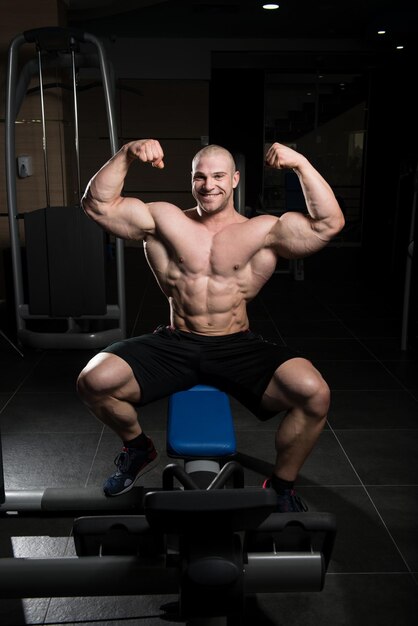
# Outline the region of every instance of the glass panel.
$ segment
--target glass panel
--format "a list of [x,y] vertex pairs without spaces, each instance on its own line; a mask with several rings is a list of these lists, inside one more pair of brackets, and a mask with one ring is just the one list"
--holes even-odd
[[[367,82],[361,74],[338,74],[313,72],[305,73],[288,73],[272,71],[266,74],[265,123],[265,137],[266,147],[275,141],[288,145],[304,154],[320,172],[333,188],[346,218],[346,226],[342,233],[333,241],[334,245],[361,245],[363,167],[365,150]],[[279,215],[288,210],[306,210],[298,179],[293,172],[273,170],[265,167],[262,211]]]

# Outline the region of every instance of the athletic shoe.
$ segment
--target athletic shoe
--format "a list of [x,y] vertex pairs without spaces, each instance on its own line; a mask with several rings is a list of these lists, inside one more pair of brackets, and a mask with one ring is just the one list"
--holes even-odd
[[158,462],[158,453],[151,439],[147,437],[148,442],[148,446],[147,450],[140,450],[135,448],[123,447],[122,452],[119,453],[114,462],[118,470],[108,478],[103,485],[103,489],[106,496],[117,496],[130,490],[134,485],[136,480],[155,466]]
[[[283,489],[282,492],[277,494],[278,502],[278,512],[286,513],[291,512],[304,512],[308,511],[308,508],[304,501],[297,495],[295,489]],[[271,488],[271,479],[266,479],[263,484],[263,488]]]

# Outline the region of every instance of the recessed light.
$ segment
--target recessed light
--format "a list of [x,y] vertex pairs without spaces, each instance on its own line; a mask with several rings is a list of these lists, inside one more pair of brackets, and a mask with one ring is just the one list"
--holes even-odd
[[268,3],[263,5],[263,9],[270,10],[274,10],[279,8],[279,5],[275,3]]
[[381,35],[386,34],[386,31],[384,30],[380,30],[376,32],[378,33],[377,34]]
[[396,49],[400,50],[405,48],[404,47],[403,45],[399,45],[395,47],[397,48]]

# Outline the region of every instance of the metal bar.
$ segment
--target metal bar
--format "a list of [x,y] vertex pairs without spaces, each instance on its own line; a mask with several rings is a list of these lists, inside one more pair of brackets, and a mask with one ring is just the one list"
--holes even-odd
[[[166,567],[165,558],[159,557],[153,559],[129,556],[101,556],[97,557],[67,557],[40,559],[0,558],[0,597],[4,598],[67,597],[170,594],[179,592],[180,568],[174,567]],[[323,589],[324,575],[323,561],[320,553],[294,552],[273,554],[255,553],[248,555],[248,560],[244,568],[244,586],[246,594],[266,592],[305,591],[319,591]]]
[[75,53],[74,49],[71,50],[72,70],[73,98],[74,112],[74,119],[75,131],[74,136],[76,159],[77,187],[77,193],[78,203],[81,199],[81,181],[80,166],[79,143],[79,135],[78,114],[77,91],[76,67],[75,62]]
[[171,594],[178,592],[179,574],[177,568],[165,568],[158,559],[155,566],[150,565],[149,560],[128,556],[111,556],[107,557],[67,557],[43,559],[0,558],[0,598],[10,598],[73,597],[131,595]]
[[[79,315],[73,319],[79,320],[83,320],[92,319],[96,320],[113,319],[119,319],[120,314],[118,305],[107,305],[106,309],[106,313],[102,315],[97,314],[87,315]],[[53,318],[47,314],[34,314],[30,313],[28,305],[24,304],[19,307],[20,314],[23,319],[29,319],[33,320],[38,319],[64,319],[59,317]]]
[[41,51],[38,47],[38,57],[39,79],[40,92],[41,114],[42,122],[43,142],[42,142],[44,162],[44,174],[45,178],[46,198],[46,203],[49,208],[50,206],[50,200],[49,177],[47,151],[46,125],[45,116],[44,96],[43,89],[42,62],[41,57]]
[[217,475],[213,480],[208,487],[208,489],[219,489],[224,487],[229,479],[229,478],[233,477],[233,484],[234,488],[244,488],[244,471],[241,465],[240,465],[234,461],[230,461],[223,466]]
[[244,583],[246,593],[298,591],[320,591],[323,587],[325,572],[322,554],[318,552],[283,552],[281,553],[254,553],[248,554],[248,560],[244,568]]
[[117,328],[90,333],[60,333],[36,332],[24,329],[20,331],[19,337],[24,345],[37,349],[98,349],[111,343],[122,340],[124,336],[121,328]]
[[[97,47],[105,97],[112,156],[118,151],[118,141],[116,125],[116,118],[114,100],[114,94],[111,86],[110,73],[103,45],[99,39],[89,33],[84,33],[84,40],[92,43]],[[120,322],[119,322],[123,337],[126,337],[126,306],[125,283],[124,252],[124,241],[117,237],[115,246],[116,252],[116,263],[117,283],[118,303],[120,311]]]
[[53,513],[60,513],[65,516],[71,513],[87,513],[103,511],[107,513],[111,511],[135,512],[142,511],[144,492],[144,487],[134,487],[133,489],[117,498],[107,498],[100,488],[87,488],[83,489],[77,488],[50,488],[34,490],[6,490],[4,504],[0,505],[0,513],[4,514],[13,513],[27,513],[41,516]]
[[185,489],[196,490],[199,488],[198,486],[188,473],[184,469],[184,468],[174,463],[173,463],[166,466],[163,471],[162,476],[162,482],[163,490],[172,490],[174,486],[174,478],[176,478],[179,482]]
[[18,67],[18,52],[25,40],[24,35],[19,35],[12,42],[9,49],[8,58],[6,90],[5,131],[5,147],[6,151],[5,160],[7,195],[12,264],[17,335],[26,326],[19,314],[19,307],[24,301],[21,252],[20,245],[19,227],[17,219],[16,165],[15,129],[16,109],[16,87]]

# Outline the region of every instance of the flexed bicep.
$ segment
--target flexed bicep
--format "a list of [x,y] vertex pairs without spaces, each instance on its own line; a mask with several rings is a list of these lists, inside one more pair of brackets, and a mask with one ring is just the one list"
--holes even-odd
[[151,234],[155,232],[155,222],[151,211],[149,205],[134,197],[120,197],[112,203],[111,208],[107,205],[102,208],[96,206],[96,210],[93,214],[86,211],[100,226],[108,232],[126,240],[142,240],[147,234]]
[[266,164],[276,169],[292,169],[298,177],[306,204],[307,214],[292,212],[285,213],[277,222],[268,237],[268,245],[276,250],[278,254],[287,258],[295,258],[309,255],[321,249],[344,228],[344,216],[330,185],[305,157],[291,148],[275,142],[266,153]]
[[164,153],[158,141],[151,139],[132,141],[125,145],[93,176],[88,185],[82,200],[82,207],[88,215],[107,231],[125,239],[142,239],[148,233],[154,232],[155,224],[149,205],[136,198],[122,196],[123,185],[130,166],[135,161],[149,164],[161,170],[164,166]]
[[301,258],[313,254],[326,246],[329,242],[331,238],[319,229],[316,221],[311,216],[302,214],[297,212],[287,212],[281,216],[266,237],[266,247],[273,249],[279,256],[289,259]]

